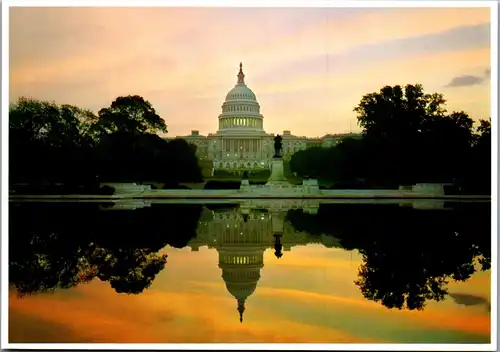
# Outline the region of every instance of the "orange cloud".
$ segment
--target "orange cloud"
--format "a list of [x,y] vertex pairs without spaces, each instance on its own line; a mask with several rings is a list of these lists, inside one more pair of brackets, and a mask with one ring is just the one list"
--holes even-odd
[[[236,301],[226,293],[223,285],[219,285],[220,293],[207,291],[170,292],[149,290],[138,296],[117,295],[101,283],[95,282],[77,288],[78,297],[68,300],[62,299],[63,294],[33,296],[23,300],[17,300],[11,297],[9,304],[10,315],[14,317],[21,315],[30,316],[37,322],[43,321],[52,325],[71,329],[71,336],[60,337],[69,342],[136,343],[203,342],[360,342],[360,338],[351,336],[346,332],[294,322],[274,316],[270,320],[259,316],[253,316],[249,323],[241,324],[237,321]],[[23,326],[10,326],[11,336],[19,336],[19,329],[37,329],[33,325],[27,324],[25,318]],[[59,341],[35,341],[55,343]],[[10,342],[31,342],[10,340]],[[302,331],[299,335],[293,331]]]
[[489,316],[476,314],[461,310],[458,316],[456,306],[446,309],[441,305],[433,307],[436,309],[429,309],[422,311],[416,311],[402,310],[400,311],[390,310],[377,303],[361,298],[359,299],[335,296],[290,289],[282,289],[263,287],[259,287],[259,294],[264,295],[279,297],[284,300],[288,300],[302,302],[313,302],[327,309],[333,305],[347,305],[357,307],[367,314],[378,314],[395,316],[397,314],[411,320],[415,323],[426,326],[443,330],[455,330],[469,333],[473,333],[486,335],[490,335],[490,320]]

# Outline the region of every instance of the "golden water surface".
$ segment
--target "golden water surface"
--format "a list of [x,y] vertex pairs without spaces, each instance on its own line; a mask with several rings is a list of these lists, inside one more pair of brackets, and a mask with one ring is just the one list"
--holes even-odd
[[355,250],[349,251],[338,248],[327,248],[319,243],[293,247],[278,259],[271,248],[265,251],[256,290],[246,299],[242,322],[240,324],[237,300],[229,294],[222,279],[218,251],[204,247],[194,252],[188,247],[181,249],[166,247],[161,251],[169,255],[167,265],[156,277],[150,288],[137,295],[119,294],[109,284],[96,278],[90,282],[70,289],[59,289],[50,293],[39,293],[19,298],[11,291],[9,299],[9,339],[10,343],[45,342],[87,343],[91,342],[114,343],[264,342],[385,343],[395,342],[402,343],[489,343],[490,335],[489,295],[490,287],[490,273],[478,271],[468,281],[460,283],[449,282],[448,292],[484,297],[485,302],[466,305],[448,296],[443,302],[428,301],[422,311],[390,309],[377,302],[365,299],[355,285],[362,256]]

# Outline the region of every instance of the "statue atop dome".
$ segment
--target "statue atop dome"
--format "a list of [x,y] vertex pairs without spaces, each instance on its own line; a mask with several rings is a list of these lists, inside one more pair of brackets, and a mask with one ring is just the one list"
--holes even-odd
[[237,78],[238,76],[238,82],[236,83],[241,84],[245,84],[244,79],[245,76],[242,69],[242,62],[240,62],[240,66],[238,67],[240,67],[239,72]]
[[275,153],[274,158],[281,158],[280,153],[282,150],[282,137],[278,134],[274,139],[274,145]]

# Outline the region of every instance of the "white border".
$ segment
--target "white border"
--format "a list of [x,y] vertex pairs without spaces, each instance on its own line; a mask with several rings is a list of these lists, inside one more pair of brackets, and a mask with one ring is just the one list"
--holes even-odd
[[1,332],[0,341],[2,350],[8,343],[8,249],[8,179],[8,158],[9,154],[8,147],[8,129],[9,95],[9,8],[2,2],[2,97],[1,140],[1,163],[2,167],[1,180],[1,243],[0,249],[1,251],[1,274],[0,278],[1,300],[1,305],[0,309],[1,319],[0,323]]
[[[2,4],[2,87],[2,170],[1,228],[2,232],[1,253],[2,262],[1,269],[1,348],[30,349],[121,349],[125,350],[142,349],[169,349],[246,350],[250,349],[263,350],[294,350],[298,348],[302,350],[452,350],[457,351],[496,350],[497,346],[497,212],[497,190],[498,172],[497,167],[498,147],[498,3],[493,1],[342,1],[320,0],[189,0],[140,0],[78,0],[74,1],[4,0]],[[8,45],[9,41],[9,7],[29,7],[31,6],[90,7],[115,7],[119,6],[136,7],[164,7],[168,6],[193,7],[344,7],[357,8],[370,7],[374,8],[389,7],[486,7],[491,9],[491,87],[492,151],[492,214],[491,218],[492,226],[491,291],[491,344],[485,344],[284,344],[22,344],[8,343],[8,191],[8,145],[9,67]]]
[[494,2],[491,8],[491,44],[490,48],[491,54],[490,66],[491,70],[491,78],[490,82],[491,98],[492,143],[491,162],[491,225],[492,237],[491,244],[492,248],[491,253],[491,292],[490,296],[491,308],[491,328],[490,339],[495,350],[497,349],[498,329],[498,247],[498,154],[498,82],[498,32],[499,28],[498,23],[498,3]]
[[288,7],[304,7],[308,8],[313,7],[348,8],[362,8],[369,7],[374,8],[429,7],[485,7],[490,8],[494,5],[494,1],[445,1],[447,0],[433,1],[397,0],[382,1],[374,0],[356,0],[352,1],[338,0],[87,0],[73,0],[69,1],[57,0],[4,0],[2,5],[6,7],[38,7],[42,6],[69,7]]

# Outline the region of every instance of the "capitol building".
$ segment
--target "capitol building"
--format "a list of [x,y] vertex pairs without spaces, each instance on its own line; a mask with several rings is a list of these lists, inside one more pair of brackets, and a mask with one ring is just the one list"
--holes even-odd
[[[230,172],[269,170],[274,152],[274,134],[266,133],[264,126],[264,116],[255,94],[246,84],[241,62],[236,84],[227,94],[218,117],[218,129],[215,133],[211,133],[207,136],[200,135],[198,130],[192,130],[191,135],[175,137],[183,139],[197,147],[197,157],[202,161],[210,162],[212,170],[212,176],[218,169]],[[286,130],[282,134],[282,155],[285,160],[289,159],[295,152],[314,146],[329,147],[333,146],[341,139],[348,136],[357,136],[353,134],[342,134],[332,135],[328,134],[319,138],[309,138],[292,135],[290,131]]]

